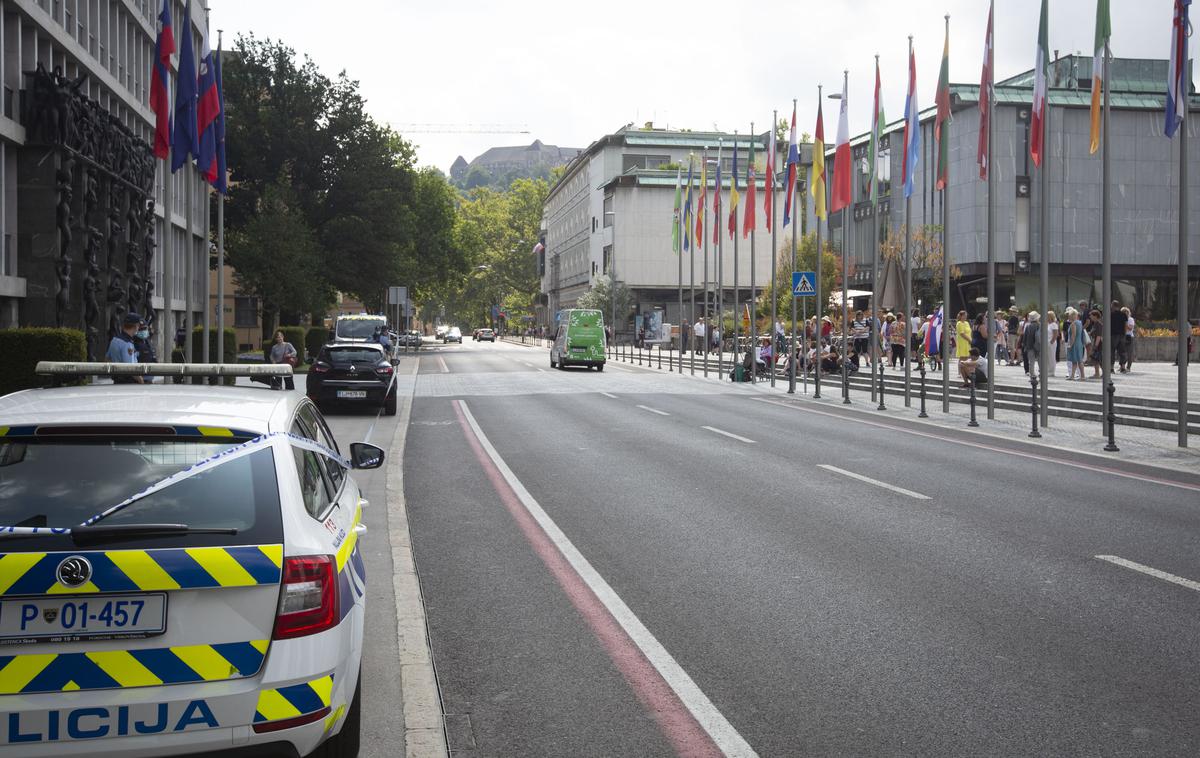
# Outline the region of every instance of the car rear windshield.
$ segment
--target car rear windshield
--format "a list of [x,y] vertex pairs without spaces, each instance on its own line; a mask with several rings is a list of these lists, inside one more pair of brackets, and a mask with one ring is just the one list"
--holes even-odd
[[331,362],[340,364],[347,363],[376,363],[382,360],[383,355],[380,350],[352,346],[331,348],[327,352],[327,359]]
[[[0,441],[0,520],[3,526],[63,528],[75,526],[163,480],[238,444],[197,439],[126,439],[56,438]],[[102,524],[182,523],[194,528],[236,528],[237,534],[157,536],[121,541],[120,547],[166,547],[274,543],[283,537],[273,452],[268,447],[228,460],[147,495],[98,522]],[[0,552],[72,548],[69,535],[47,536],[24,537],[13,534],[0,534]]]
[[377,331],[383,327],[384,323],[382,319],[342,319],[337,322],[335,333],[336,338],[351,339],[369,339],[375,335]]

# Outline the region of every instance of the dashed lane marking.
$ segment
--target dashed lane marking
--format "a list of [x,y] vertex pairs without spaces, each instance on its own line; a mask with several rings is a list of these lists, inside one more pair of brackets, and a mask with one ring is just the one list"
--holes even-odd
[[670,416],[671,414],[667,412],[660,410],[644,405],[637,405],[636,407],[652,413],[664,416]]
[[726,437],[730,438],[749,444],[757,444],[756,441],[745,437],[710,426],[702,426],[701,428]]
[[1096,555],[1095,558],[1130,570],[1136,571],[1155,578],[1187,588],[1194,591],[1200,592],[1200,582],[1191,580],[1113,555]]
[[836,473],[913,498],[920,500],[930,500],[928,496],[874,479],[827,464],[819,464],[820,468]]

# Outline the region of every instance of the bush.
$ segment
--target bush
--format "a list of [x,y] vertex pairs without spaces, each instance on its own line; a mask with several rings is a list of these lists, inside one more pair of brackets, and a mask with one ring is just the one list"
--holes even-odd
[[314,326],[309,328],[305,338],[305,348],[309,356],[315,360],[321,349],[329,340],[330,330],[322,326]]
[[[222,348],[223,355],[218,358],[217,353],[217,329],[211,328],[209,332],[209,346],[210,362],[219,362],[225,364],[237,364],[237,354],[236,331],[231,327],[225,327]],[[193,362],[203,362],[203,327],[194,327],[192,335]],[[236,377],[225,377],[223,382],[227,387],[236,384]],[[209,384],[216,384],[216,379],[209,379]]]
[[0,330],[0,354],[7,358],[0,366],[0,394],[8,394],[19,390],[46,386],[50,383],[47,377],[38,377],[35,373],[36,363],[43,360],[84,362],[88,358],[84,333],[80,330],[48,328],[20,328]]

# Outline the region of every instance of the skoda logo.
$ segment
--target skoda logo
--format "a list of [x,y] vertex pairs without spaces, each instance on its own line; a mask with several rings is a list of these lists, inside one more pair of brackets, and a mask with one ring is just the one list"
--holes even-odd
[[58,566],[56,572],[56,577],[60,584],[68,588],[76,588],[86,584],[92,577],[92,567],[89,561],[81,556],[72,556],[63,560]]

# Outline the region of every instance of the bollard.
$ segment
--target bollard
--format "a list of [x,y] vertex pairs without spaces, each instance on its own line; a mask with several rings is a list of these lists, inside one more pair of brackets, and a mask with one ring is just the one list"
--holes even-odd
[[882,360],[878,360],[879,387],[879,403],[876,409],[882,411],[886,410],[885,400],[884,369]]
[[842,374],[843,396],[843,404],[852,404],[849,395],[849,379],[848,360],[844,355],[841,360],[842,362]]
[[658,347],[658,369],[662,370],[662,363],[661,359],[662,355],[662,347],[661,342]]
[[919,418],[927,418],[928,416],[926,409],[926,370],[925,363],[923,360],[919,366],[921,382],[920,391],[920,411],[918,415]]
[[1104,449],[1105,451],[1112,452],[1120,451],[1115,442],[1115,424],[1116,418],[1114,401],[1115,389],[1114,383],[1110,380],[1106,386],[1106,390],[1108,397],[1108,413],[1106,419],[1108,426],[1108,441]]
[[1038,430],[1039,407],[1038,404],[1038,378],[1036,374],[1031,373],[1030,381],[1032,389],[1031,414],[1032,418],[1032,431],[1027,435],[1031,438],[1039,438],[1042,436]]
[[970,412],[970,419],[968,425],[970,427],[978,427],[979,425],[976,419],[976,391],[975,382],[972,380],[970,384],[969,404]]

